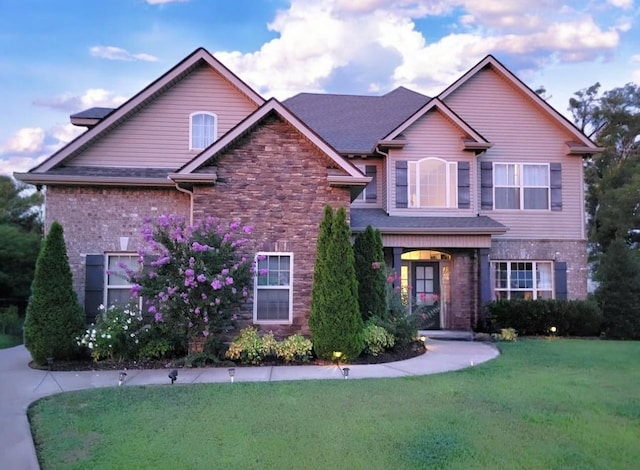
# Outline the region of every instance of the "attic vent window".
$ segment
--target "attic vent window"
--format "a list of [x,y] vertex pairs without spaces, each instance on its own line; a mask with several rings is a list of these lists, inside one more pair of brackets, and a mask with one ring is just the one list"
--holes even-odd
[[190,115],[190,149],[201,150],[207,147],[215,141],[217,136],[217,117],[215,114],[208,112],[197,112]]

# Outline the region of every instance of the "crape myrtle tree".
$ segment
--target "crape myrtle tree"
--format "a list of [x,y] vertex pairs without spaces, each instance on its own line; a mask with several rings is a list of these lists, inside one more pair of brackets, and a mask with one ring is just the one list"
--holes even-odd
[[386,302],[386,270],[384,262],[383,245],[380,231],[368,225],[364,232],[357,235],[353,246],[355,263],[356,278],[358,282],[358,298],[361,315],[365,321],[372,317],[383,319],[387,316]]
[[228,224],[213,218],[208,218],[190,225],[181,217],[173,215],[161,215],[156,221],[147,220],[141,231],[146,245],[140,252],[141,260],[149,265],[139,273],[128,273],[133,283],[132,290],[133,296],[142,296],[144,303],[143,309],[155,322],[168,324],[174,332],[187,339],[207,337],[211,334],[219,335],[231,330],[242,306],[248,300],[254,274],[254,263],[241,253],[248,243],[246,236],[252,232],[252,226],[242,226],[237,220]]
[[72,359],[78,350],[76,338],[84,329],[84,315],[73,287],[71,271],[69,265],[62,227],[58,222],[53,222],[47,235],[37,260],[31,296],[27,308],[24,329],[25,346],[38,364],[47,364],[47,358],[60,359]]
[[607,337],[619,339],[640,339],[640,258],[638,251],[630,250],[625,240],[621,238],[616,238],[610,243],[607,252],[602,256],[596,278],[600,283],[595,293],[596,298],[602,310]]
[[320,226],[314,275],[309,326],[316,355],[321,358],[331,360],[334,352],[341,352],[344,360],[355,358],[362,352],[364,346],[363,339],[363,331],[364,325],[358,305],[358,288],[355,274],[353,249],[350,239],[350,228],[346,218],[346,210],[342,207],[335,212],[327,204]]

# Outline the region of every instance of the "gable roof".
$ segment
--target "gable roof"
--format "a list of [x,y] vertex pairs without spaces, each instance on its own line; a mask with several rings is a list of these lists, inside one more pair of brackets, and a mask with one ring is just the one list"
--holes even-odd
[[219,139],[174,173],[169,174],[169,178],[177,182],[193,182],[201,179],[211,181],[211,174],[199,174],[195,172],[251,130],[271,113],[275,113],[301,133],[307,139],[337,165],[339,169],[343,170],[344,174],[329,174],[328,179],[331,184],[350,186],[364,186],[372,179],[365,176],[354,166],[345,159],[306,124],[273,97]]
[[467,82],[472,77],[486,67],[490,67],[501,76],[510,82],[518,89],[527,96],[539,107],[551,117],[555,122],[568,131],[575,137],[576,143],[567,142],[567,145],[574,144],[574,148],[579,148],[582,154],[589,154],[603,151],[603,149],[597,146],[572,123],[523,82],[498,60],[491,55],[488,55],[463,75],[451,85],[438,95],[438,99],[446,103],[446,99]]
[[403,132],[417,121],[421,117],[430,111],[435,110],[443,114],[446,118],[469,136],[469,138],[464,138],[462,141],[464,148],[470,150],[484,150],[489,148],[493,145],[476,131],[452,110],[443,102],[438,98],[434,98],[427,103],[381,140],[387,142],[396,139]]
[[[64,161],[99,136],[105,133],[152,100],[201,64],[206,64],[210,66],[232,85],[258,106],[264,104],[264,99],[203,48],[198,48],[192,53],[171,69],[115,110],[108,113],[104,107],[104,117],[93,127],[75,139],[36,167],[32,169],[29,173],[42,173],[50,170]],[[94,119],[102,112],[94,110],[89,115],[89,119]]]
[[380,138],[387,135],[428,102],[431,98],[403,87],[400,87],[382,96],[345,95],[301,93],[284,101],[284,105],[342,154],[372,154]]

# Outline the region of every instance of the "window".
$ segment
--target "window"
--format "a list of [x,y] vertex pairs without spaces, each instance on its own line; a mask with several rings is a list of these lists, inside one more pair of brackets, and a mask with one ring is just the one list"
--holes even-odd
[[494,168],[495,209],[536,209],[549,210],[550,190],[549,164],[503,164],[495,163]]
[[355,164],[356,167],[364,174],[368,177],[371,177],[372,179],[357,197],[354,201],[362,202],[375,203],[377,199],[377,167],[373,165]]
[[190,115],[190,149],[203,149],[207,147],[216,140],[217,128],[217,116],[208,112],[198,112]]
[[139,256],[133,253],[118,253],[116,254],[106,254],[107,264],[105,296],[104,304],[108,306],[118,304],[122,305],[129,301],[131,297],[131,284],[128,278],[127,271],[137,271],[140,269]]
[[553,263],[549,261],[498,261],[492,262],[494,293],[494,299],[525,299],[529,300],[542,299],[549,299],[553,298]]
[[258,253],[256,261],[257,271],[257,276],[255,284],[254,309],[254,323],[292,323],[292,287],[293,253]]
[[408,163],[408,191],[409,207],[418,208],[442,208],[457,207],[457,164],[454,162],[449,162],[436,158],[428,158],[418,161]]

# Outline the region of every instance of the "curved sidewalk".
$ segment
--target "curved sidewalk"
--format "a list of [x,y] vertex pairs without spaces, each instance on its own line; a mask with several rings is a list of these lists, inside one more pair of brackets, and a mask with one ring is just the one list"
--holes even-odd
[[[28,406],[37,399],[62,392],[94,388],[118,386],[119,371],[48,372],[29,368],[30,355],[23,345],[0,351],[0,468],[15,470],[30,470],[39,468],[26,414]],[[429,339],[427,343],[428,350],[426,354],[408,360],[382,364],[360,365],[349,365],[349,379],[370,378],[387,378],[433,374],[466,368],[495,358],[500,354],[492,344],[467,341],[446,341]],[[336,365],[321,366],[288,366],[236,367],[234,381],[239,382],[332,379],[343,379],[342,372]],[[194,368],[190,369],[179,369],[177,384],[200,383],[228,383],[230,379],[226,368]],[[149,370],[128,370],[124,386],[169,384],[168,371],[164,369]]]

